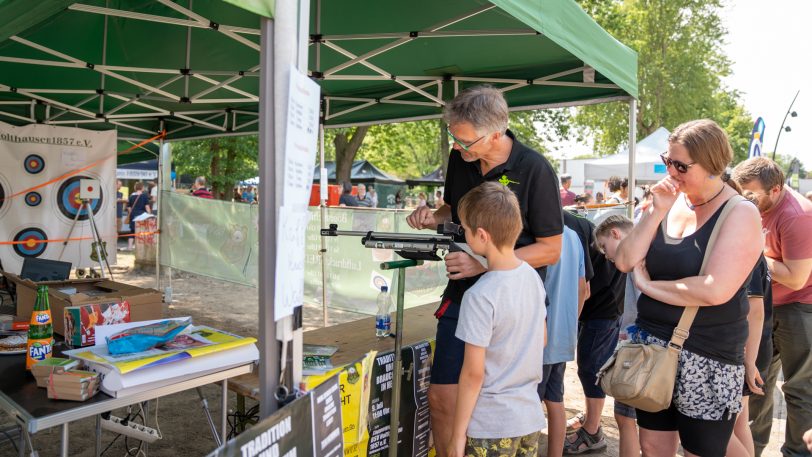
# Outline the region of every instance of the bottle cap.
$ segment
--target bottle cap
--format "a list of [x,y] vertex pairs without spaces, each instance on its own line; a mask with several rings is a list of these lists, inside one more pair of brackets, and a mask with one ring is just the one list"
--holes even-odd
[[388,292],[388,286],[384,286],[386,285],[382,286],[381,287],[381,292]]

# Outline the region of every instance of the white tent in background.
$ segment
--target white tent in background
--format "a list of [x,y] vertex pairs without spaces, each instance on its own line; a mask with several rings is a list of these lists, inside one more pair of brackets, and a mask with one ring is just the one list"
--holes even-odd
[[[669,133],[667,129],[660,127],[651,134],[636,144],[636,181],[658,181],[666,176],[666,169],[659,155],[667,150]],[[618,154],[597,159],[589,159],[583,161],[585,179],[600,181],[604,181],[613,176],[619,176],[623,177],[628,175],[628,148]]]

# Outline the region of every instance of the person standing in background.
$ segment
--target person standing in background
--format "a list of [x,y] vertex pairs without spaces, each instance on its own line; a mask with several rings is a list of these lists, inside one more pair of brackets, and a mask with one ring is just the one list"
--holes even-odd
[[356,196],[352,195],[352,183],[344,181],[342,185],[343,192],[339,200],[339,206],[346,207],[358,207],[359,203]]
[[116,224],[117,232],[120,232],[124,230],[124,209],[127,202],[122,191],[121,190],[123,186],[121,180],[117,180],[116,194],[117,198],[116,213]]
[[372,185],[370,185],[367,192],[372,202],[371,208],[377,208],[378,206],[378,198],[377,193],[375,189]]
[[129,220],[129,227],[128,250],[131,251],[134,249],[134,244],[135,224],[135,219],[145,213],[150,213],[149,195],[144,190],[144,183],[139,181],[134,184],[134,191],[129,197],[128,205],[129,207],[129,211],[127,219]]
[[561,186],[559,190],[560,194],[561,202],[562,206],[571,206],[575,205],[576,194],[569,190],[571,186],[572,182],[572,177],[567,174],[562,174],[560,177],[560,182]]
[[207,199],[213,199],[213,196],[206,186],[206,180],[204,176],[200,176],[195,179],[191,194],[197,197]]
[[418,201],[417,206],[419,207],[423,206],[427,206],[427,196],[424,192],[420,192],[418,195]]
[[159,209],[158,206],[158,187],[156,181],[150,181],[149,186],[150,201],[150,205],[152,210],[152,213],[157,215]]
[[445,205],[445,203],[443,199],[443,195],[442,191],[438,190],[435,193],[435,208],[440,208]]
[[803,433],[812,427],[812,202],[785,184],[784,174],[779,165],[765,157],[755,157],[742,162],[734,168],[732,178],[740,185],[743,195],[755,203],[761,214],[765,244],[764,253],[772,281],[773,303],[773,359],[766,379],[764,396],[752,396],[750,405],[751,416],[757,419],[751,426],[757,456],[761,454],[769,439],[772,420],[773,395],[779,370],[783,372],[785,382],[782,387],[787,406],[787,418],[785,440],[782,450],[783,456],[798,456],[809,455],[802,440]]
[[373,207],[373,202],[371,197],[366,191],[366,187],[362,182],[357,185],[357,201],[359,207]]
[[613,194],[608,198],[607,198],[605,203],[612,203],[621,204],[627,202],[629,197],[628,186],[628,179],[615,176],[609,177],[608,184],[609,190]]

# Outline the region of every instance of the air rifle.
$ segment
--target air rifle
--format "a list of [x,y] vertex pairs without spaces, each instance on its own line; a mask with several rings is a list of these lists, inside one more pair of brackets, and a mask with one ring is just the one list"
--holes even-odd
[[454,241],[454,236],[463,236],[464,232],[461,226],[450,221],[438,226],[436,234],[395,233],[391,232],[359,231],[344,231],[338,230],[338,224],[330,224],[329,228],[320,230],[321,236],[356,236],[361,237],[361,244],[368,248],[393,250],[403,258],[415,260],[438,261],[443,259],[439,256],[448,252],[467,252],[471,255],[470,248],[464,243],[458,243]]

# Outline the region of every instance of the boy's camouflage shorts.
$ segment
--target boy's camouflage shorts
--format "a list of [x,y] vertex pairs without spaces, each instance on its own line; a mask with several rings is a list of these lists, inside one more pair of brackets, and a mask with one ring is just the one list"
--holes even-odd
[[538,451],[538,444],[541,431],[538,431],[521,437],[494,439],[479,439],[468,437],[466,442],[465,453],[465,457],[535,457]]

